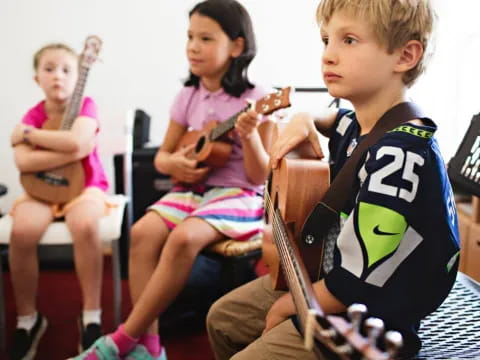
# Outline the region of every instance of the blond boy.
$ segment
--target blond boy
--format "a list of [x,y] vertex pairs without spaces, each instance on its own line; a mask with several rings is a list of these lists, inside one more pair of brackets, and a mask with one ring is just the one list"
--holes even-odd
[[[400,356],[411,357],[419,351],[421,344],[417,331],[421,320],[439,306],[452,287],[458,267],[458,236],[457,219],[451,189],[434,134],[437,126],[431,119],[423,118],[410,121],[385,134],[379,142],[369,148],[358,166],[352,196],[343,209],[342,227],[336,243],[334,266],[323,279],[313,284],[318,300],[325,314],[344,313],[350,304],[366,303],[370,315],[382,318],[387,328],[400,331],[405,339]],[[296,114],[270,152],[274,168],[285,153],[307,138],[321,158],[322,154],[318,133],[329,137],[331,171],[334,178],[357,145],[385,112],[397,104],[408,101],[406,91],[423,71],[425,54],[432,33],[434,14],[429,0],[322,0],[318,8],[317,16],[325,49],[322,58],[323,79],[331,95],[351,101],[355,111],[338,109],[325,116],[313,117],[308,114]],[[212,306],[207,321],[210,340],[217,359],[316,359],[315,355],[303,349],[303,340],[291,319],[296,311],[290,294],[272,291],[267,275],[226,295]]]

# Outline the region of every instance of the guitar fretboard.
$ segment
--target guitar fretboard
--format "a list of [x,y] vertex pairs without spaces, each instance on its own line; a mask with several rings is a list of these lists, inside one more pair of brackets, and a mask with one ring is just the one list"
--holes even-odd
[[298,316],[302,319],[302,323],[305,323],[309,310],[315,308],[310,301],[311,295],[308,290],[307,282],[301,268],[294,250],[290,242],[286,227],[278,208],[274,210],[270,196],[266,190],[265,195],[265,200],[266,210],[270,215],[272,219],[272,223],[273,239],[279,253],[286,280],[296,306]]

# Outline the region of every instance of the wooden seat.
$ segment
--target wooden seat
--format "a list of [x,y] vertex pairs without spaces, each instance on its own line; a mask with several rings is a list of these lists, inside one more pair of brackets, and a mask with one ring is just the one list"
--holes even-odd
[[227,257],[231,257],[236,256],[243,255],[247,253],[260,250],[262,246],[262,238],[258,238],[251,241],[236,241],[232,239],[223,240],[215,243],[207,247],[207,251],[221,255]]

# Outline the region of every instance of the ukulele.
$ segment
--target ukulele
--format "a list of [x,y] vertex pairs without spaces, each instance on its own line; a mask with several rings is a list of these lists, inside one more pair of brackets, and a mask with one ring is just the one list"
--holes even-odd
[[[290,106],[290,98],[291,87],[286,87],[268,95],[242,109],[225,121],[219,123],[218,121],[210,121],[204,126],[202,130],[189,130],[183,134],[175,149],[177,151],[187,146],[194,144],[193,149],[186,155],[188,158],[197,160],[200,165],[218,168],[224,166],[228,160],[232,151],[232,144],[228,140],[227,134],[233,130],[238,116],[251,107],[259,114],[268,115],[279,109],[285,108]],[[178,182],[175,178],[173,182]]]
[[[81,160],[67,164],[58,168],[32,173],[22,173],[20,176],[21,183],[26,193],[35,198],[46,202],[62,204],[67,202],[79,195],[84,189],[85,179],[83,167]],[[77,117],[82,104],[83,94],[90,67],[96,60],[102,44],[101,38],[95,36],[89,36],[85,42],[84,48],[80,56],[79,67],[79,75],[71,98],[70,99],[60,124],[56,121],[47,120],[41,129],[57,130],[69,130],[73,125],[74,121]]]
[[[319,160],[308,141],[305,141],[281,159],[277,168],[272,170],[268,185],[265,191],[265,196],[269,196],[270,202],[280,209],[284,223],[292,237],[296,242],[306,266],[309,278],[316,282],[321,276],[321,261],[323,257],[323,242],[313,248],[300,241],[302,228],[311,211],[324,196],[330,185],[330,170],[328,162]],[[287,290],[287,284],[280,267],[279,255],[272,238],[264,236],[262,242],[262,255],[264,264],[269,268],[273,289],[278,290]],[[274,130],[273,139],[277,137],[278,127]]]
[[267,225],[264,237],[271,237],[280,255],[280,261],[286,281],[297,311],[297,317],[304,340],[305,348],[314,351],[318,358],[325,359],[351,360],[355,359],[378,360],[392,360],[398,354],[403,342],[401,334],[395,331],[387,331],[384,340],[386,351],[382,351],[377,347],[377,343],[384,330],[383,320],[376,318],[370,318],[365,321],[368,337],[364,337],[360,332],[362,317],[367,311],[366,306],[359,304],[354,304],[349,307],[348,312],[351,322],[340,316],[324,314],[317,300],[311,281],[289,228],[285,222],[279,204],[274,201],[266,190],[265,195],[265,202]]

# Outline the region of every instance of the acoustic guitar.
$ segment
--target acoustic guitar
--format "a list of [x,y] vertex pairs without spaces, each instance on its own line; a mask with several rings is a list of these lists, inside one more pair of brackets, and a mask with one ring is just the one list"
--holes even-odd
[[297,317],[301,332],[305,341],[305,349],[313,350],[319,359],[328,359],[351,360],[355,359],[378,360],[387,360],[394,359],[402,346],[403,340],[401,334],[395,331],[389,331],[385,334],[384,341],[386,352],[378,348],[377,343],[382,335],[384,328],[383,321],[377,318],[369,318],[365,322],[368,339],[360,333],[360,327],[363,321],[362,317],[367,311],[366,306],[359,304],[354,304],[349,307],[350,322],[340,316],[334,315],[325,315],[322,310],[316,297],[311,281],[293,237],[291,230],[285,222],[279,202],[275,202],[266,190],[265,199],[266,216],[268,220],[264,237],[271,237],[280,255],[280,261],[286,281],[297,311]]
[[[330,185],[330,171],[329,164],[325,161],[319,160],[309,142],[305,141],[281,159],[277,168],[272,170],[265,193],[271,198],[270,202],[280,210],[283,221],[292,237],[296,242],[306,266],[309,278],[315,281],[321,278],[321,263],[323,258],[324,244],[320,241],[311,246],[300,241],[302,228],[311,211],[324,196]],[[287,282],[280,269],[279,254],[271,237],[264,236],[262,242],[262,255],[264,264],[269,268],[273,288],[277,290],[287,290]],[[278,138],[278,127],[274,130],[273,139]],[[266,222],[268,227],[270,219],[267,215]]]
[[[46,202],[62,204],[71,200],[80,194],[84,189],[85,180],[83,167],[80,160],[68,164],[58,168],[32,173],[22,173],[20,176],[21,183],[26,193],[35,198]],[[90,67],[96,60],[102,44],[101,38],[95,36],[89,36],[85,42],[84,48],[80,56],[79,67],[79,75],[72,95],[70,99],[61,122],[48,119],[41,128],[51,130],[69,130],[72,126],[79,113],[82,103],[83,95]]]
[[[238,116],[250,108],[253,108],[258,114],[267,115],[271,114],[277,110],[291,106],[290,98],[291,87],[287,87],[267,95],[257,101],[253,102],[223,122],[213,121],[208,122],[202,130],[188,130],[182,137],[176,147],[175,152],[186,146],[195,145],[192,150],[186,156],[189,158],[197,160],[200,166],[206,166],[218,168],[224,166],[230,157],[232,150],[232,144],[227,135],[234,129]],[[178,182],[175,178],[173,182]]]

